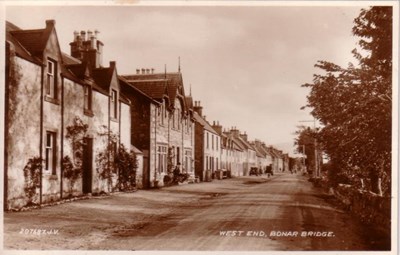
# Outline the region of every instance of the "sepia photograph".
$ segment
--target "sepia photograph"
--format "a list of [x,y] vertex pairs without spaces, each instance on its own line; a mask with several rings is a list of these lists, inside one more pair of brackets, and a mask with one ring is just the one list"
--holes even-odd
[[395,1],[129,1],[63,1],[5,1],[0,4],[2,45],[0,53],[2,78],[0,84],[1,143],[2,241],[1,254],[38,254],[52,252],[63,254],[170,252],[230,252],[268,254],[343,252],[349,253],[398,254],[398,111],[399,3]]

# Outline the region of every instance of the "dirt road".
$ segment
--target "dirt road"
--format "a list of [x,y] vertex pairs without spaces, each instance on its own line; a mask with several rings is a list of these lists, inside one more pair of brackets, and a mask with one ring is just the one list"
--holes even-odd
[[[271,178],[263,177],[244,177],[206,183],[182,185],[156,190],[140,191],[133,193],[121,193],[106,197],[96,198],[25,212],[5,214],[5,231],[4,248],[9,249],[80,249],[89,250],[98,249],[131,250],[254,250],[262,251],[275,250],[374,250],[389,249],[387,240],[373,239],[370,230],[360,224],[345,212],[330,205],[319,191],[314,188],[302,175],[280,174]],[[27,231],[26,229],[37,229],[47,231],[42,234]]]

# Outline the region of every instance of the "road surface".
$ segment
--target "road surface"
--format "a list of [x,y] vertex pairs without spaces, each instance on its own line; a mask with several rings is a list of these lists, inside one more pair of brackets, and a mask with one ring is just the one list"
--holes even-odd
[[132,193],[121,193],[106,197],[100,197],[24,212],[5,213],[5,231],[4,248],[9,249],[71,249],[94,250],[100,249],[125,250],[206,250],[237,251],[336,250],[375,250],[390,249],[390,242],[374,235],[372,231],[361,224],[347,213],[327,201],[327,197],[311,185],[303,175],[281,173],[270,178],[253,176],[214,181],[210,183],[190,184],[165,188],[158,190],[142,190]]

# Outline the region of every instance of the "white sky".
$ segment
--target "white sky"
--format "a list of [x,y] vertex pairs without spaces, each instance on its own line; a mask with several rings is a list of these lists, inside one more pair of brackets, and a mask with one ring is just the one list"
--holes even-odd
[[307,89],[299,87],[301,84],[312,81],[313,75],[317,70],[313,67],[317,60],[325,60],[344,65],[353,60],[351,51],[356,45],[357,38],[350,35],[354,18],[358,16],[361,7],[285,7],[259,6],[255,7],[211,6],[125,6],[61,6],[46,7],[26,6],[6,7],[6,19],[24,29],[44,28],[46,19],[55,19],[61,49],[69,54],[69,42],[73,41],[73,30],[100,30],[99,38],[104,44],[104,53],[103,62],[107,67],[109,61],[116,60],[119,74],[133,74],[137,68],[154,68],[159,72],[163,72],[165,63],[169,72],[177,71],[179,55],[187,95],[191,83],[193,100],[200,100],[204,108],[203,112],[209,122],[217,119],[226,129],[234,126],[247,133],[250,139],[260,139],[293,155],[294,134],[297,125],[313,123],[300,123],[301,120],[312,120],[308,110],[300,110],[306,103]]

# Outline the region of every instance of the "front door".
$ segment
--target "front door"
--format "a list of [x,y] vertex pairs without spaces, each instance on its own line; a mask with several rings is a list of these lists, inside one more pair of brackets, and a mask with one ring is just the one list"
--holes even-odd
[[143,188],[146,189],[150,188],[150,179],[149,162],[149,158],[145,152],[146,155],[144,155],[143,160],[143,171],[142,180]]
[[91,193],[92,193],[92,170],[93,150],[93,138],[84,138],[83,150],[82,171],[83,169],[82,176],[82,190],[84,194]]

